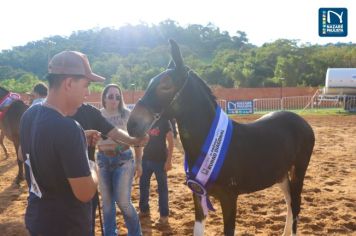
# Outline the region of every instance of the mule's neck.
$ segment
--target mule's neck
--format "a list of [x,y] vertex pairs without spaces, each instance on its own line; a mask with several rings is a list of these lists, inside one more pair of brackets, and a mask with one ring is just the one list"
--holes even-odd
[[178,103],[177,110],[176,108],[175,115],[179,131],[180,137],[185,153],[188,158],[188,163],[189,167],[193,166],[200,153],[201,149],[208,134],[215,116],[215,112],[217,104],[205,90],[198,87],[189,85],[187,89],[182,93],[182,97]]

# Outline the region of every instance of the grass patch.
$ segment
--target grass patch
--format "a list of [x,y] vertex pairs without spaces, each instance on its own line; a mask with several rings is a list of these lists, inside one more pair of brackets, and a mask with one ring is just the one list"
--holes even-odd
[[301,115],[356,115],[356,113],[354,112],[345,111],[344,109],[340,108],[331,108],[327,109],[314,109],[298,110],[292,111],[294,112]]
[[[300,115],[347,115],[345,116],[352,115],[356,115],[356,112],[348,112],[341,108],[327,108],[325,109],[314,109],[296,110],[288,110],[290,111]],[[263,115],[273,111],[264,111],[262,112],[256,112],[252,114],[240,114],[236,115],[236,114],[229,116],[239,116],[258,115]]]

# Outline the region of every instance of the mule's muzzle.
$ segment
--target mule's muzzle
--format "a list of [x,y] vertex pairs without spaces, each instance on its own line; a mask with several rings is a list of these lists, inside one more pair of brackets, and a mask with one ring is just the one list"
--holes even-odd
[[127,124],[127,130],[129,135],[134,137],[138,137],[143,136],[143,132],[139,132],[138,126],[139,128],[138,122],[134,121],[136,120],[130,118]]
[[147,109],[142,105],[139,103],[137,103],[130,115],[127,125],[127,130],[130,136],[137,137],[143,137],[151,127],[151,126],[154,121],[154,114]]

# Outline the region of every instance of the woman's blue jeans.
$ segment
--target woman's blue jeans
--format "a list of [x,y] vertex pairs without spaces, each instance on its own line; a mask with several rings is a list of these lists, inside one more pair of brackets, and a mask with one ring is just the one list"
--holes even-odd
[[135,164],[133,159],[132,150],[128,150],[117,156],[113,157],[105,156],[102,152],[98,152],[97,157],[97,162],[99,169],[99,184],[102,200],[104,220],[104,232],[105,236],[116,236],[118,233],[116,222],[116,207],[115,203],[117,204],[123,215],[126,226],[128,230],[128,236],[137,236],[142,234],[139,218],[131,200],[131,191],[133,179],[135,171]]
[[139,207],[141,212],[148,212],[150,207],[149,206],[149,200],[150,180],[153,173],[154,173],[156,178],[158,187],[159,207],[160,216],[165,217],[169,215],[168,198],[168,194],[167,175],[164,169],[165,162],[158,162],[147,160],[142,160],[142,167],[143,171],[142,175],[140,179],[140,196]]

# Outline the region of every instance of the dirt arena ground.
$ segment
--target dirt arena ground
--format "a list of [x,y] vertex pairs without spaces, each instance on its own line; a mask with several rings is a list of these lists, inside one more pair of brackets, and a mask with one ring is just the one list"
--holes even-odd
[[[316,135],[316,143],[306,177],[302,198],[302,208],[298,227],[299,235],[356,235],[356,115],[350,116],[337,115],[333,116],[308,116],[304,118],[312,125]],[[183,158],[181,145],[177,143],[174,152],[174,161],[173,170],[169,172],[169,180],[170,206],[171,214],[168,225],[163,227],[156,223],[158,218],[156,182],[153,178],[151,190],[151,217],[140,218],[144,235],[191,235],[194,223],[194,214],[190,190],[184,184]],[[281,235],[284,227],[286,208],[281,191],[276,187],[246,195],[238,196],[238,209],[236,229],[237,235]],[[19,236],[27,235],[23,218],[26,205],[27,189],[24,181],[19,187],[13,181],[17,172],[15,161],[15,153],[10,142],[6,140],[6,145],[10,152],[11,158],[4,160],[4,151],[0,150],[0,235],[8,236],[13,235]],[[206,224],[206,235],[222,235],[223,226],[221,210],[218,202],[212,199],[217,212],[209,214]],[[126,230],[123,224],[123,217],[118,212],[118,222],[120,235],[126,235]],[[138,207],[138,181],[136,180],[133,191],[133,204]],[[255,116],[240,116],[236,118],[239,122],[248,122],[259,117]],[[97,235],[101,235],[98,220],[97,222]]]

